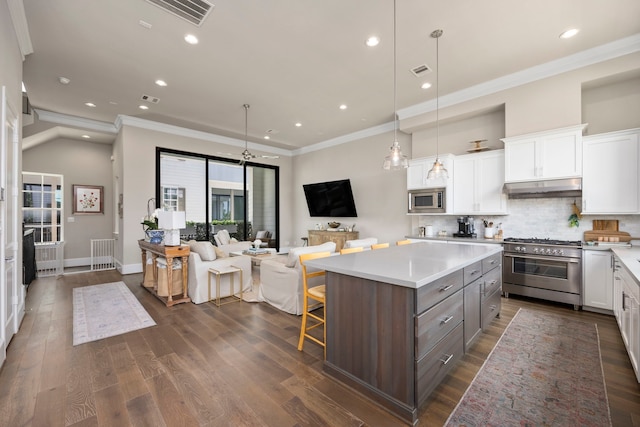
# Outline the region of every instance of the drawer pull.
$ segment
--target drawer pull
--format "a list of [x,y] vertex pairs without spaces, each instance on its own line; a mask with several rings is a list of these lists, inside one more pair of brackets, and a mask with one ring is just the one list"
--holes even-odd
[[495,311],[497,307],[495,304],[490,306],[490,311]]
[[491,259],[489,263],[492,265],[496,263],[497,261],[495,259]]
[[448,317],[440,321],[441,325],[444,324],[446,324],[454,318],[454,316],[448,316]]
[[451,355],[445,355],[445,358],[440,360],[443,364],[444,365],[448,364],[454,356],[454,354],[449,354]]
[[440,288],[440,292],[445,292],[452,288],[454,286],[451,284],[448,285]]
[[470,272],[470,275],[474,275],[480,272],[480,270],[474,270]]

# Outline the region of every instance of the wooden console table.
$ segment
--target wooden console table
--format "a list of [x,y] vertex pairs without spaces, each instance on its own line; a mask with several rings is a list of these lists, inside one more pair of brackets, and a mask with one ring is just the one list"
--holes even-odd
[[309,245],[312,246],[319,245],[326,242],[332,242],[336,243],[336,252],[338,252],[342,249],[344,245],[347,240],[354,240],[358,239],[359,232],[355,231],[351,232],[343,231],[310,230],[309,230],[308,229]]
[[[190,249],[188,245],[172,246],[167,246],[159,244],[152,244],[144,240],[138,241],[142,256],[143,278],[141,285],[169,307],[177,304],[191,301],[187,294],[188,290],[188,258],[190,253]],[[173,298],[173,288],[172,273],[173,259],[179,257],[182,259],[182,273],[183,295]],[[167,264],[167,275],[168,297],[158,296],[158,273],[157,260],[158,256],[166,258]],[[147,258],[147,252],[150,252],[153,260],[153,286],[148,287],[144,285],[146,272]]]

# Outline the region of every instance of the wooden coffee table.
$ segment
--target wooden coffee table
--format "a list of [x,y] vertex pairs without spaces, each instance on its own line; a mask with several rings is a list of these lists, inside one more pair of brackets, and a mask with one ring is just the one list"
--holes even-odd
[[268,253],[258,254],[251,254],[244,251],[237,251],[229,253],[232,256],[238,256],[242,255],[249,256],[252,261],[252,266],[259,267],[262,260],[269,259],[276,257],[277,253],[276,249],[272,248],[267,248]]

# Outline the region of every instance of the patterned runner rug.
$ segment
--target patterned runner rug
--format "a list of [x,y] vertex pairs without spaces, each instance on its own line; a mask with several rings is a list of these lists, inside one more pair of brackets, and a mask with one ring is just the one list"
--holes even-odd
[[527,309],[520,309],[507,328],[447,421],[446,426],[612,426],[602,366],[597,325],[553,314]]
[[77,288],[73,288],[73,346],[156,325],[154,321],[123,281],[110,283]]

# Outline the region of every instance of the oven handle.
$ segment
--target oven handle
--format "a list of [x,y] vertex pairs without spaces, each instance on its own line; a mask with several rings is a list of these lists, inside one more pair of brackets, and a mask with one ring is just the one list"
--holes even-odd
[[519,258],[542,260],[555,261],[569,263],[579,263],[579,260],[575,258],[549,257],[542,257],[534,256],[519,254],[506,254],[505,252],[504,257]]

